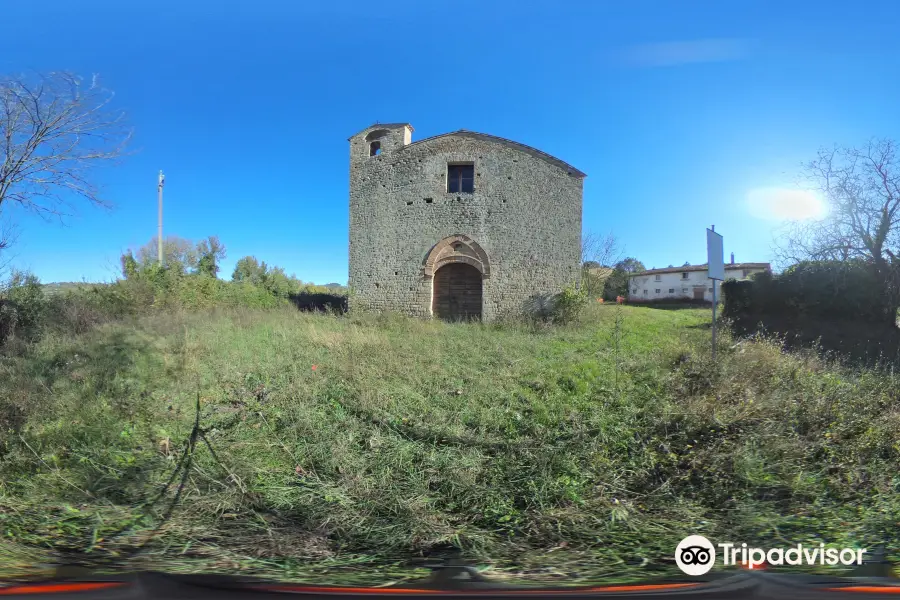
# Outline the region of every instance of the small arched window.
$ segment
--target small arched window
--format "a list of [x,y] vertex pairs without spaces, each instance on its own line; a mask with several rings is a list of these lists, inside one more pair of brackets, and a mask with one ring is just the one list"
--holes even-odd
[[381,142],[376,140],[370,143],[369,154],[371,156],[378,156],[381,152]]

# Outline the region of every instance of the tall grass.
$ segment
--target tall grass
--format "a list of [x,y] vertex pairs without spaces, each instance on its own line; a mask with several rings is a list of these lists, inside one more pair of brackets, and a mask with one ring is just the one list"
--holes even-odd
[[[708,311],[594,305],[570,326],[448,324],[384,315],[333,316],[292,311],[238,309],[125,316],[77,334],[51,331],[25,354],[3,358],[0,368],[0,511],[8,566],[62,556],[84,562],[272,574],[282,578],[347,577],[346,570],[367,571],[370,582],[407,575],[415,558],[456,549],[501,576],[576,579],[647,577],[645,563],[665,565],[679,540],[690,533],[767,547],[821,540],[838,545],[896,544],[900,509],[900,380],[891,372],[850,369],[810,354],[785,353],[774,341],[720,342],[718,362],[710,360]],[[215,453],[200,443],[177,507],[163,520],[177,485],[151,504],[184,454],[199,396],[201,426]],[[132,558],[129,549],[142,542],[146,551]]]

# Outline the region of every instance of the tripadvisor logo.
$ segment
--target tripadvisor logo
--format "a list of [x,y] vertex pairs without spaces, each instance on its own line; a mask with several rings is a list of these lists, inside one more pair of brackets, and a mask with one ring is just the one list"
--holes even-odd
[[768,565],[838,565],[860,565],[867,550],[863,549],[846,548],[840,549],[827,547],[823,542],[816,546],[805,546],[801,544],[787,548],[773,548],[766,550],[749,546],[745,543],[720,543],[715,545],[704,536],[692,535],[683,539],[676,548],[675,561],[679,568],[688,575],[699,576],[708,573],[716,563],[718,547],[722,564],[726,566],[745,565],[749,570]]
[[697,576],[705,574],[714,566],[716,558],[715,548],[711,542],[703,536],[696,535],[692,535],[685,538],[678,544],[675,554],[675,559],[676,563],[681,570],[688,575]]

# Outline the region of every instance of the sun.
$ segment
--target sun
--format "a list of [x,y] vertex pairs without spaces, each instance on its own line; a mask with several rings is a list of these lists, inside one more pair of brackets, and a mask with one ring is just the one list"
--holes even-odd
[[825,213],[825,206],[820,197],[812,191],[797,189],[770,187],[751,190],[747,195],[747,201],[750,212],[755,216],[762,219],[778,221],[795,221],[821,218]]

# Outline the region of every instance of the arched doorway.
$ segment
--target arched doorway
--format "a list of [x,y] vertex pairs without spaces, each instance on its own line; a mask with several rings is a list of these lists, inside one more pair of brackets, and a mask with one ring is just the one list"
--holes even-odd
[[482,315],[482,274],[475,266],[462,262],[450,262],[438,268],[433,277],[432,308],[433,315],[441,319],[450,321],[475,319],[480,320]]
[[431,311],[432,316],[446,320],[475,319],[482,320],[483,290],[483,281],[490,277],[490,267],[487,253],[475,240],[463,234],[455,234],[442,239],[427,252],[424,258],[422,274],[424,278],[432,280]]

